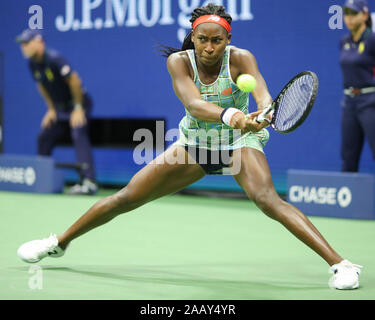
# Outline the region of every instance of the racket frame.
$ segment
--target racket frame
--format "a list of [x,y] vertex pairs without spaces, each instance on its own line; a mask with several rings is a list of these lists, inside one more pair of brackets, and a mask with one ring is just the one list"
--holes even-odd
[[[298,128],[305,120],[309,114],[314,104],[317,95],[319,84],[318,77],[314,72],[310,71],[305,71],[298,74],[291,79],[284,87],[280,92],[273,102],[267,107],[263,110],[261,114],[260,113],[256,119],[258,123],[265,121],[269,122],[274,130],[280,133],[286,134],[291,132]],[[308,104],[303,114],[297,122],[293,126],[286,130],[280,130],[275,127],[275,123],[278,111],[279,105],[282,99],[286,92],[289,88],[296,80],[305,75],[311,75],[313,78],[313,88],[311,96]],[[272,119],[270,122],[267,118],[267,115],[273,111]]]

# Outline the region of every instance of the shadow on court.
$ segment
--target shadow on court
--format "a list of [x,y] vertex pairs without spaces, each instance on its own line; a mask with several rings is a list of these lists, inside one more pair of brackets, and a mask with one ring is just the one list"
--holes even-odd
[[[69,267],[43,266],[42,269],[47,278],[55,277],[69,279],[74,278],[76,288],[80,288],[80,282],[97,286],[96,291],[100,290],[100,286],[113,285],[124,288],[124,296],[132,295],[130,292],[126,293],[127,288],[131,288],[135,285],[144,289],[144,298],[165,299],[183,299],[188,298],[184,293],[187,287],[191,289],[186,292],[193,290],[200,298],[211,299],[270,299],[282,296],[280,293],[284,291],[306,291],[327,290],[326,286],[310,283],[302,285],[296,282],[287,282],[281,281],[275,282],[272,278],[267,281],[256,279],[251,279],[251,272],[248,274],[246,279],[241,280],[237,279],[238,275],[231,278],[228,273],[216,276],[207,276],[207,270],[216,266],[200,265],[192,266],[157,266],[153,267],[137,266],[85,266]],[[148,296],[149,287],[156,288],[161,292],[159,296]],[[238,266],[234,265],[227,265],[225,266],[235,274]],[[179,271],[183,268],[197,271],[195,274],[187,272]],[[27,267],[17,268],[18,270],[28,271]],[[168,293],[163,293],[163,288],[168,288]],[[205,274],[200,276],[199,270]]]

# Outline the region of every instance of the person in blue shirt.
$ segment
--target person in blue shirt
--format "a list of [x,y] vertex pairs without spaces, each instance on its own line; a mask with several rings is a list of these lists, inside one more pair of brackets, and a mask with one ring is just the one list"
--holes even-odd
[[365,138],[367,139],[374,158],[375,158],[375,35],[372,31],[372,20],[366,0],[347,0],[343,7],[345,25],[351,34],[345,36],[340,43],[340,63],[343,75],[344,95],[342,102],[341,135],[341,156],[342,160],[341,171],[346,172],[357,172],[359,168],[359,164]]
[[82,82],[78,74],[62,56],[54,50],[47,48],[41,33],[37,30],[27,29],[16,38],[16,42],[20,43],[21,49],[24,56],[28,61],[29,67],[33,77],[37,84],[38,89],[44,100],[47,106],[47,111],[42,120],[41,125],[41,131],[38,137],[38,154],[48,156],[52,154],[53,149],[61,136],[64,135],[69,128],[73,142],[78,162],[86,165],[82,171],[83,180],[70,189],[69,193],[74,194],[95,194],[97,191],[97,186],[95,182],[95,172],[92,151],[88,133],[88,117],[90,116],[92,108],[92,102],[89,95],[82,86]]

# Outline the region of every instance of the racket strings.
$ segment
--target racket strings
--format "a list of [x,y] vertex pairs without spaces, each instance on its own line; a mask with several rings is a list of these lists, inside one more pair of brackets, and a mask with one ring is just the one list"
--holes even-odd
[[279,107],[277,111],[277,116],[274,125],[278,130],[283,131],[287,131],[297,123],[301,118],[304,114],[306,110],[309,106],[314,89],[314,79],[311,75],[307,74],[298,78],[288,87],[279,104]]

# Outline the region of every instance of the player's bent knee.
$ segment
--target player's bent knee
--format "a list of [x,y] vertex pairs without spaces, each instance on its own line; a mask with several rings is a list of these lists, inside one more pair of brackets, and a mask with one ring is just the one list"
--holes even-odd
[[282,200],[273,189],[264,189],[260,190],[254,195],[253,200],[258,207],[266,214],[272,218],[277,220],[276,211],[277,213],[276,206],[278,206]]

